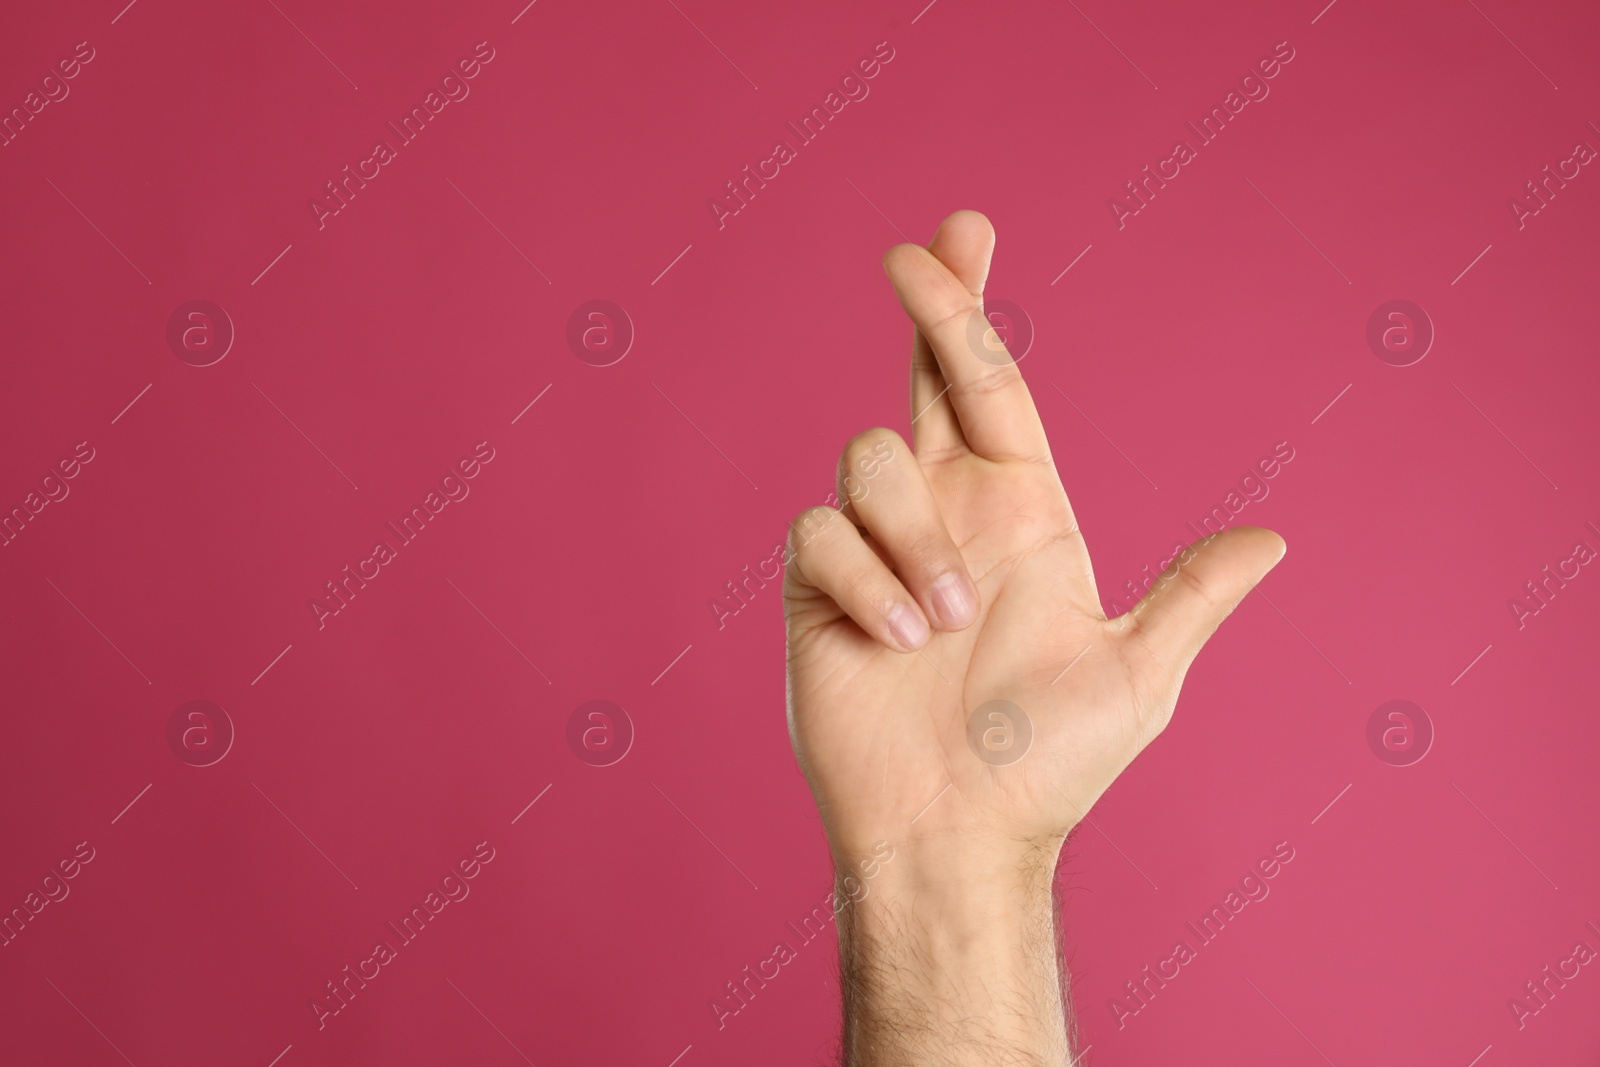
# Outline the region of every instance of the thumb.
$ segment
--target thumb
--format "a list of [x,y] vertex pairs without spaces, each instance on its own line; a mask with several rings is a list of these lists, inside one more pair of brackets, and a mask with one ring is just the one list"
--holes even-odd
[[1259,527],[1237,526],[1193,544],[1180,553],[1129,613],[1133,620],[1133,629],[1159,661],[1178,670],[1180,678],[1201,648],[1228,615],[1285,554],[1286,544],[1276,532]]

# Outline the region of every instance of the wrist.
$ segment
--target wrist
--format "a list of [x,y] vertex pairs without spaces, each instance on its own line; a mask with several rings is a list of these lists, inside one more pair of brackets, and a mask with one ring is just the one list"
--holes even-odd
[[835,868],[839,892],[857,910],[850,931],[869,938],[893,929],[897,936],[910,936],[932,952],[971,953],[988,949],[1001,956],[1025,941],[1052,937],[1055,926],[1054,874],[1060,844],[1024,844],[1007,841],[966,842],[957,846],[942,840],[915,840],[892,847],[887,861],[877,865],[871,878],[856,876],[841,865]]
[[[892,856],[838,914],[847,1017],[855,1021],[847,1038],[847,1064],[867,1067],[975,1062],[1038,1065],[1068,1064],[1067,1018],[1054,893],[1054,868],[1060,844],[1023,847],[1011,842],[912,841],[896,847]],[[928,1047],[876,1045],[868,1036],[885,1032],[924,1035]],[[977,1058],[950,1056],[956,1045]]]
[[837,886],[845,898],[854,902],[869,897],[910,897],[957,912],[990,904],[1029,901],[1036,905],[1048,902],[1064,834],[1043,838],[1025,838],[990,832],[925,834],[892,840],[879,839],[869,846],[859,843],[863,837],[830,840]]

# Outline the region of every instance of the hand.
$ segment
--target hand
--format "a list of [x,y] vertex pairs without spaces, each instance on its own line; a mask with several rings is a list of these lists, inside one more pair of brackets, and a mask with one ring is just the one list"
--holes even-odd
[[[1169,720],[1188,665],[1218,625],[1285,552],[1281,537],[1262,528],[1232,527],[1179,557],[1136,609],[1109,621],[1102,610],[1084,539],[1060,480],[1026,382],[1004,349],[969,346],[994,243],[993,229],[980,213],[962,210],[944,220],[929,250],[905,243],[889,250],[883,264],[917,330],[910,374],[916,453],[892,429],[869,429],[850,441],[841,464],[860,496],[839,512],[820,507],[801,514],[791,529],[792,562],[785,580],[791,732],[833,842],[853,854],[877,840],[927,836],[1024,847],[1060,839]],[[1020,760],[1002,748],[981,759],[968,744],[969,717],[989,701],[1008,701],[1031,723],[1032,744]],[[1005,723],[984,718],[991,745],[1004,744]],[[952,788],[911,825],[948,783]]]
[[[928,250],[908,243],[889,249],[883,266],[916,329],[910,372],[915,451],[892,429],[869,429],[849,442],[841,462],[840,509],[810,508],[793,523],[784,589],[788,651],[788,715],[794,747],[815,795],[841,873],[886,840],[897,854],[870,892],[906,890],[948,918],[980,899],[980,914],[1027,909],[998,899],[996,885],[1036,896],[1050,880],[1063,838],[1118,775],[1169,722],[1188,665],[1220,623],[1284,553],[1283,540],[1268,530],[1235,526],[1181,553],[1136,608],[1112,620],[1102,611],[1086,546],[1049,449],[1024,377],[979,316],[995,235],[984,215],[962,210],[944,220]],[[971,914],[974,938],[986,920]]]

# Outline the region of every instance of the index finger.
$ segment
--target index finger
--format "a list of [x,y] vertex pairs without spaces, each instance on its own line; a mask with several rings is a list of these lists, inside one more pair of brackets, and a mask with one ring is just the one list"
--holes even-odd
[[911,243],[891,247],[883,262],[902,305],[932,349],[949,391],[948,396],[960,423],[961,432],[973,452],[993,460],[1019,459],[1034,462],[1049,462],[1048,441],[1027,386],[1014,361],[993,334],[980,302],[932,252]]

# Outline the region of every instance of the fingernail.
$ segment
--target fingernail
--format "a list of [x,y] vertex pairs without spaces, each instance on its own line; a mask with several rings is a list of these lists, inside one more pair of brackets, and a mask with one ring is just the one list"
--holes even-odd
[[895,638],[906,651],[915,651],[926,643],[930,635],[929,627],[916,607],[901,604],[892,609],[888,616],[889,627]]
[[957,572],[950,572],[937,579],[931,588],[931,598],[940,622],[949,628],[962,628],[974,620],[977,610],[977,600],[969,579]]

